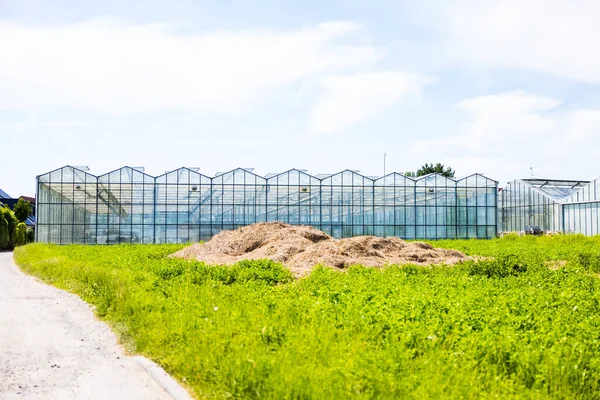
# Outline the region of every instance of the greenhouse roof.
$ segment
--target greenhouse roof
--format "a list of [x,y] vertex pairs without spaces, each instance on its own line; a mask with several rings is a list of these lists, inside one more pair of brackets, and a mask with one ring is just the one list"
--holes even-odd
[[[488,187],[497,186],[497,181],[480,174],[474,174],[460,178],[447,178],[439,174],[434,173],[418,177],[405,177],[402,173],[392,172],[384,176],[369,176],[360,174],[358,170],[352,170],[348,169],[335,173],[311,175],[307,173],[305,169],[293,169],[279,173],[270,173],[264,176],[254,173],[254,168],[238,168],[225,172],[217,172],[213,177],[205,176],[207,180],[222,180],[224,176],[248,173],[263,181],[287,174],[300,174],[318,181],[330,182],[332,178],[340,176],[355,176],[361,178],[361,185],[368,185],[378,181],[382,183],[390,183],[400,180],[402,184],[417,185],[436,183],[449,185]],[[167,172],[163,175],[155,176],[145,173],[144,167],[132,167],[126,166],[98,176],[90,173],[88,167],[76,167],[68,165],[37,176],[43,182],[58,182],[65,183],[90,182],[97,180],[99,184],[109,181],[123,183],[127,181],[131,183],[138,183],[148,180],[149,182],[169,174],[175,174],[179,171],[187,171],[198,176],[204,176],[198,172],[198,167],[191,168],[183,167]]]
[[583,186],[587,185],[590,181],[571,180],[536,179],[523,179],[521,180],[532,186],[547,196],[557,201],[563,201],[580,191]]

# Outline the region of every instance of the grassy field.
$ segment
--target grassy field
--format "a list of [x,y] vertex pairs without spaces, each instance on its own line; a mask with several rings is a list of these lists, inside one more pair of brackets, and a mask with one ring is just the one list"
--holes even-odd
[[345,273],[319,267],[309,276],[295,282],[286,268],[271,262],[248,262],[226,267],[208,267],[200,263],[165,258],[182,245],[78,246],[29,245],[15,250],[15,258],[24,271],[77,294],[96,307],[97,314],[113,327],[127,347],[154,360],[203,398],[331,399],[360,398],[600,398],[600,237],[561,236],[552,238],[512,237],[488,241],[441,241],[433,244],[494,259],[451,267],[390,267],[381,270],[353,267]]

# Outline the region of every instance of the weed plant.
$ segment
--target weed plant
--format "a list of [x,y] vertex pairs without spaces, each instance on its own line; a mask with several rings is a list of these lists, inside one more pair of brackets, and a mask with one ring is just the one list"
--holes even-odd
[[15,258],[23,270],[56,286],[75,293],[94,306],[98,315],[110,324],[130,350],[153,359],[190,388],[198,398],[291,399],[400,398],[600,398],[600,305],[599,301],[600,237],[566,236],[550,237],[508,237],[489,241],[459,240],[433,242],[434,246],[451,248],[482,257],[479,261],[453,266],[416,267],[411,265],[376,269],[353,266],[344,273],[319,266],[307,277],[295,281],[285,267],[271,261],[253,261],[218,267],[166,257],[183,247],[179,245],[62,246],[35,244],[15,249]]

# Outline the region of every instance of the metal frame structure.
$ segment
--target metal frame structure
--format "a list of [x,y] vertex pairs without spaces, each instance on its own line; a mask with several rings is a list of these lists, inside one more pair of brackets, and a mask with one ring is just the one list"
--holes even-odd
[[511,181],[500,193],[499,200],[499,230],[503,232],[513,232],[524,231],[526,226],[539,226],[541,230],[568,233],[581,233],[587,235],[600,234],[600,178],[593,181],[580,181],[541,179],[524,179]]
[[497,182],[477,173],[455,181],[435,173],[413,179],[395,172],[381,177],[368,177],[347,169],[336,174],[312,176],[301,170],[295,169],[262,177],[243,167],[211,177],[200,174],[197,169],[184,167],[156,177],[148,175],[140,168],[124,167],[99,176],[92,175],[87,168],[66,166],[37,177],[38,225],[36,231],[36,241],[61,244],[80,243],[85,244],[194,242],[209,239],[219,232],[259,222],[274,221],[313,226],[338,238],[362,235],[395,236],[408,239],[491,238],[497,234]]
[[568,198],[563,206],[563,232],[568,233],[581,233],[589,236],[600,234],[600,176],[594,180],[590,182]]

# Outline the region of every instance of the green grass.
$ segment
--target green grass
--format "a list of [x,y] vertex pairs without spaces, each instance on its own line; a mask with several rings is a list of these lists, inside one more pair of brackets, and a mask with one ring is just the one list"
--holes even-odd
[[[353,267],[345,273],[319,267],[309,276],[295,282],[285,268],[269,261],[248,262],[226,267],[208,267],[201,263],[165,258],[178,249],[181,245],[77,246],[29,245],[15,250],[15,258],[23,270],[52,284],[76,293],[96,307],[96,313],[113,327],[127,347],[154,360],[203,398],[324,399],[365,398],[600,398],[600,281],[600,237],[563,236],[554,238],[512,237],[488,241],[440,241],[433,244],[493,258],[452,267],[390,267],[382,270]],[[547,269],[546,262],[550,260],[564,260],[568,263],[557,271]]]

